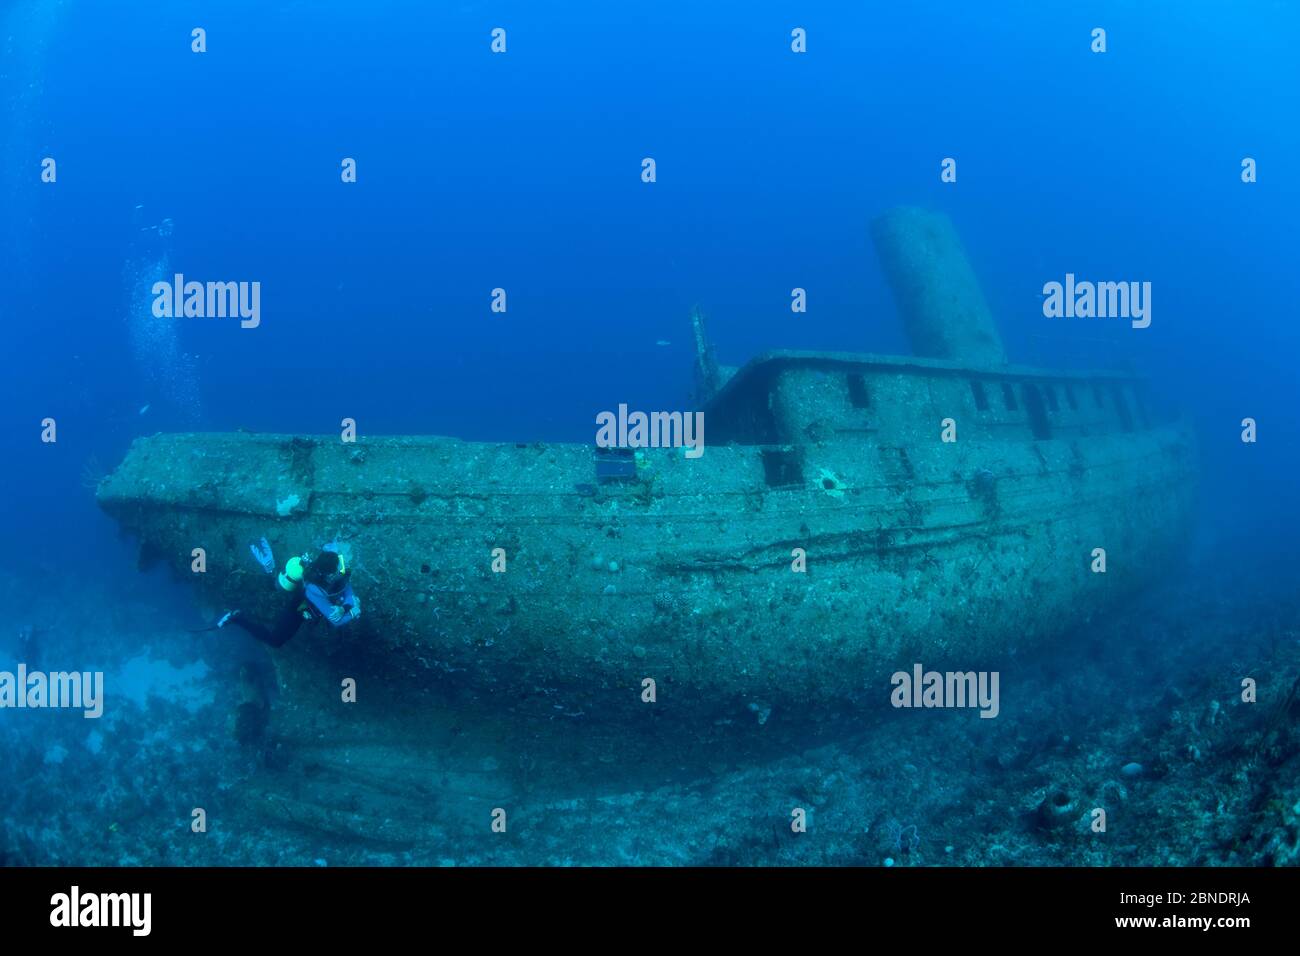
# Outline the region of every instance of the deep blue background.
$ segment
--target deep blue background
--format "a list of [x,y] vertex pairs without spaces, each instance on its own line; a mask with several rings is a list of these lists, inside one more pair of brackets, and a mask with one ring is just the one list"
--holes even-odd
[[[595,412],[616,407],[685,408],[689,386],[689,307],[705,307],[722,361],[734,364],[767,347],[905,352],[896,312],[869,241],[868,220],[896,203],[930,204],[955,218],[1015,360],[1074,367],[1131,361],[1197,421],[1205,454],[1207,530],[1289,557],[1299,514],[1295,365],[1300,346],[1295,238],[1300,101],[1296,4],[1263,2],[1150,4],[776,3],[52,3],[15,0],[0,17],[0,316],[5,334],[3,421],[6,462],[0,566],[26,570],[34,559],[74,569],[122,549],[80,482],[88,458],[113,466],[133,435],[180,428],[325,433],[354,416],[363,434],[430,432],[471,438],[591,441]],[[149,387],[129,343],[124,263],[140,236],[131,212],[173,219],[172,264],[190,278],[262,282],[262,328],[242,331],[234,321],[172,320],[198,371],[199,418]],[[1153,325],[1144,331],[1116,321],[1044,319],[1040,288],[1069,271],[1083,278],[1153,282]],[[1259,419],[1260,444],[1241,444],[1239,421]],[[59,420],[58,445],[39,443],[40,419]],[[58,184],[39,183],[41,157],[59,161]],[[958,159],[958,184],[939,183],[939,161]],[[1089,52],[1092,27],[1108,29],[1109,53]],[[1258,159],[1260,182],[1240,183],[1242,157]],[[340,183],[342,157],[358,159],[359,183]],[[489,31],[508,29],[508,54],[491,54]],[[790,52],[790,29],[807,28],[809,53]],[[208,53],[190,53],[192,27],[208,29]],[[794,286],[808,289],[809,312],[789,311]],[[494,286],[508,290],[506,315],[488,310]],[[658,161],[658,183],[639,181],[644,156]]]

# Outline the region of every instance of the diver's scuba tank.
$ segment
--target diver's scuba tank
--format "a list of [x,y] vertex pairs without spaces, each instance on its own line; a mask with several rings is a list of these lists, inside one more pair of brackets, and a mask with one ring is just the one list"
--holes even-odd
[[309,556],[305,555],[295,556],[287,561],[284,568],[278,576],[278,584],[285,592],[292,592],[302,588]]
[[[305,590],[305,575],[313,560],[311,554],[304,554],[289,558],[276,580],[283,591],[291,593]],[[304,599],[299,608],[304,619],[311,620],[316,616],[314,609],[310,603]],[[338,573],[341,577],[346,575],[348,569],[342,553],[336,552],[338,559]]]
[[[279,586],[288,593],[303,587],[307,568],[312,564],[312,556],[305,553],[289,559],[278,577]],[[338,559],[338,566],[337,573],[341,576],[346,576],[348,568],[344,557],[340,552],[334,552]]]
[[[306,569],[310,562],[307,554],[289,558],[276,580],[283,591],[291,593],[301,590],[305,590],[304,582]],[[311,616],[307,600],[302,600],[299,605],[299,611],[305,620],[310,620]]]

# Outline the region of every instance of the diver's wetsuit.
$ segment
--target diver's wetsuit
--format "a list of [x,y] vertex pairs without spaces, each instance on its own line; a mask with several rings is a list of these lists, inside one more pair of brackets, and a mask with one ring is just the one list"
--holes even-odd
[[232,621],[258,640],[273,647],[279,648],[289,641],[307,619],[317,618],[325,620],[335,627],[341,626],[352,619],[349,612],[360,605],[351,588],[350,583],[345,580],[343,586],[332,594],[315,584],[308,584],[303,593],[293,593],[277,618],[273,627],[269,629],[258,622],[247,619],[241,614],[234,616]]
[[231,622],[242,628],[257,640],[276,648],[283,646],[294,635],[305,620],[301,610],[302,596],[294,593],[277,618],[274,627],[269,629],[263,624],[249,619],[241,613],[233,617]]

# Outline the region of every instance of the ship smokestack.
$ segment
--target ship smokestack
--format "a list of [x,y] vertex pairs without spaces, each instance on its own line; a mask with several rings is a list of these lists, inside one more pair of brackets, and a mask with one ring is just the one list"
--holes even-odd
[[913,351],[917,356],[956,360],[973,364],[999,365],[1007,362],[1001,339],[992,315],[954,227],[946,215],[912,207],[898,207],[873,220],[871,229],[878,254],[900,310]]

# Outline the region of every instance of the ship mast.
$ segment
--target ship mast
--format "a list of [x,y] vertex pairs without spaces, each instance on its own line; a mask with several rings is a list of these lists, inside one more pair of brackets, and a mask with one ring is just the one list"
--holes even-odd
[[705,316],[699,306],[694,306],[690,314],[695,348],[695,371],[697,400],[702,404],[708,402],[718,390],[721,384],[720,372],[712,346],[708,339]]

